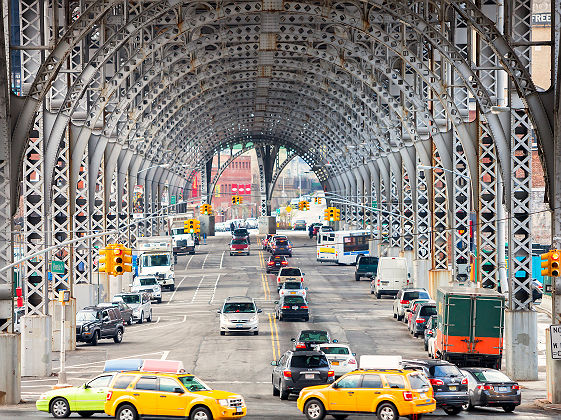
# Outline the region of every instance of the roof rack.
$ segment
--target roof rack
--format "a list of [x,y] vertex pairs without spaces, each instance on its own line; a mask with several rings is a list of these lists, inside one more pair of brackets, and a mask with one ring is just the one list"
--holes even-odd
[[181,361],[153,359],[114,359],[106,361],[103,371],[106,372],[141,372],[164,373],[187,373]]

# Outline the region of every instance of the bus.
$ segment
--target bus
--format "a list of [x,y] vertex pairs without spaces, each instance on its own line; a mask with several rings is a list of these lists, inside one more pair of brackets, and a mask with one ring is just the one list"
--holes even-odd
[[317,262],[329,262],[348,265],[355,264],[359,255],[369,255],[369,247],[370,231],[340,231],[326,232],[320,231],[317,236]]

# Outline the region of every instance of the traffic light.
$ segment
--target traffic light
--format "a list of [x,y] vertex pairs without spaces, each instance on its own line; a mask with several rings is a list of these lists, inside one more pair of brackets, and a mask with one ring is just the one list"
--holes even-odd
[[193,229],[194,229],[194,233],[200,233],[200,221],[198,220],[194,220],[194,224]]
[[124,272],[132,272],[133,267],[132,266],[132,249],[124,247],[123,245],[119,245],[123,253],[122,260],[123,258],[123,266]]
[[184,222],[184,232],[187,233],[195,233],[195,228],[197,222],[199,222],[195,219],[188,219],[188,220]]
[[200,209],[200,213],[206,215],[211,215],[212,213],[212,206],[209,204],[203,204]]
[[324,220],[329,221],[330,219],[330,211],[329,209],[325,209],[324,212]]
[[243,202],[243,198],[239,196],[237,196],[237,204],[242,204]]
[[231,202],[233,205],[237,204],[237,196],[232,196],[231,198]]
[[561,273],[561,250],[551,250],[547,253],[541,254],[541,268],[542,266],[541,274],[542,276],[555,277],[559,277]]
[[113,244],[112,251],[111,259],[112,261],[113,269],[111,274],[116,275],[122,275],[124,271],[123,264],[123,252],[119,244]]
[[310,208],[310,203],[306,201],[304,203],[304,210],[308,211]]
[[299,201],[298,205],[298,209],[301,211],[302,211],[304,207],[303,202],[304,201]]
[[112,270],[112,266],[110,261],[108,258],[108,254],[111,250],[109,246],[105,248],[101,248],[99,251],[100,257],[99,255],[98,268],[98,272],[105,272],[109,274],[111,274]]
[[334,220],[336,221],[340,221],[341,219],[340,213],[340,209],[336,208],[334,210]]

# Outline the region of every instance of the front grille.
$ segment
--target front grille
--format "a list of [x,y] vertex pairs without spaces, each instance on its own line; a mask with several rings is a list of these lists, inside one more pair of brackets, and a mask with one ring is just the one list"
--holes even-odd
[[82,327],[78,326],[76,328],[76,334],[81,334],[81,328]]
[[248,321],[246,320],[233,320],[229,322],[233,323],[245,323]]
[[232,399],[228,399],[229,403],[229,406],[233,408],[238,407],[242,407],[243,405],[243,400],[240,398],[235,398],[237,399],[230,398]]

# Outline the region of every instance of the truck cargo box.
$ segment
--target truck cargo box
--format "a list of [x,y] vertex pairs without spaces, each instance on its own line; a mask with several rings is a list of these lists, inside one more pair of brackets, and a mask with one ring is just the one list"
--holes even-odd
[[478,288],[460,287],[453,288],[446,287],[438,289],[437,294],[438,325],[435,347],[437,356],[460,366],[482,366],[500,368],[503,346],[504,312],[505,301],[504,296],[494,290]]

